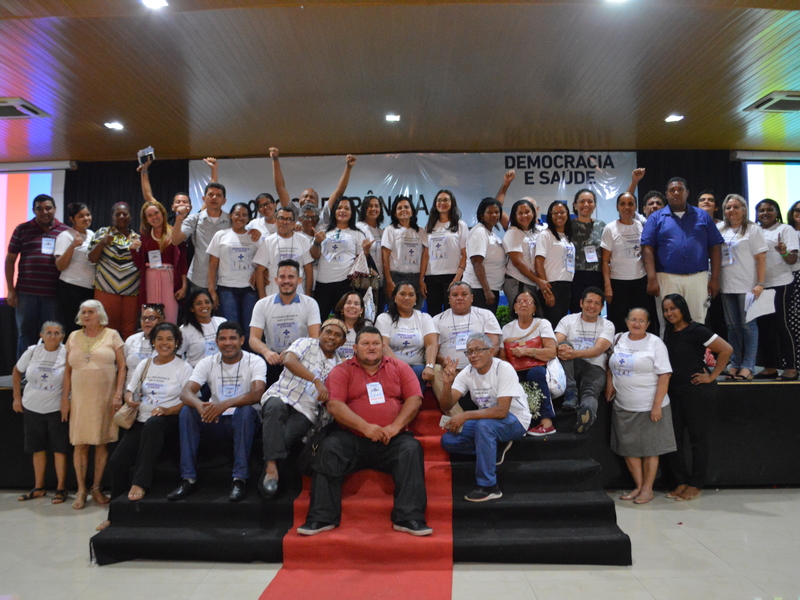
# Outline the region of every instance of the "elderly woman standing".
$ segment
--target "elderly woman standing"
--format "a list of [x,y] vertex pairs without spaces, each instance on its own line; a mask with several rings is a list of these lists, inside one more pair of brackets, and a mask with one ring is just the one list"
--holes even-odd
[[90,246],[89,261],[97,265],[95,280],[95,299],[102,303],[107,315],[108,323],[111,328],[119,331],[125,339],[136,331],[140,274],[132,258],[131,249],[137,249],[142,245],[139,236],[130,230],[131,214],[129,205],[121,201],[112,206],[112,226],[102,228],[96,232]]
[[[57,481],[57,489],[51,502],[57,505],[67,500],[66,478],[69,443],[68,425],[63,419],[60,411],[65,362],[65,349],[61,343],[64,333],[60,323],[47,321],[43,325],[40,335],[42,342],[31,346],[22,354],[12,371],[13,393],[13,411],[23,413],[25,451],[33,455],[35,486],[31,491],[18,497],[19,502],[46,496],[45,477],[48,441],[53,451]],[[23,394],[21,387],[23,373],[27,381]]]
[[78,487],[73,507],[78,510],[84,508],[88,494],[86,485],[89,445],[95,446],[94,479],[91,489],[92,498],[96,504],[107,504],[110,500],[102,491],[102,479],[108,457],[107,444],[118,440],[118,428],[112,421],[114,412],[121,407],[126,374],[124,344],[117,331],[108,328],[108,317],[102,304],[96,300],[89,300],[82,303],[76,322],[82,325],[82,329],[72,333],[66,344],[66,364],[61,403],[61,414],[65,421],[69,416],[70,440],[74,447],[74,465]]

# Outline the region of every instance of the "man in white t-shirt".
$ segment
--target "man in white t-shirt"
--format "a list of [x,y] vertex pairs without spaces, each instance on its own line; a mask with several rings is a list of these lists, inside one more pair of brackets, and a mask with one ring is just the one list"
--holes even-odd
[[313,288],[313,260],[309,252],[311,245],[311,240],[302,233],[294,231],[294,219],[293,212],[287,207],[280,207],[277,213],[277,231],[264,239],[252,261],[256,266],[256,280],[259,299],[279,292],[274,282],[278,262],[289,259],[297,261],[303,267],[305,293],[310,296]]
[[441,401],[443,386],[442,368],[446,357],[454,361],[457,373],[470,364],[464,354],[469,336],[475,333],[482,332],[488,335],[492,343],[492,356],[496,356],[499,350],[502,331],[494,314],[488,310],[472,306],[473,294],[469,285],[462,281],[455,281],[448,286],[449,309],[434,317],[433,321],[439,334],[439,348],[432,386],[437,399]]
[[524,437],[531,420],[531,416],[525,391],[520,384],[517,373],[509,363],[492,356],[492,340],[484,333],[475,333],[468,338],[466,354],[471,364],[456,376],[456,363],[449,358],[445,358],[444,387],[440,404],[443,409],[450,409],[466,392],[470,394],[478,409],[459,413],[451,418],[445,425],[447,431],[441,438],[441,446],[450,453],[476,455],[476,477],[477,487],[465,496],[466,501],[479,502],[502,498],[502,493],[497,482],[496,461],[498,443],[506,444]]
[[[180,500],[191,494],[196,487],[196,459],[202,433],[218,436],[222,434],[234,441],[234,453],[233,482],[229,500],[234,503],[246,498],[246,482],[249,477],[249,460],[255,432],[260,420],[258,413],[253,405],[258,403],[266,387],[266,368],[262,359],[258,356],[242,350],[245,339],[241,325],[227,320],[218,327],[216,340],[220,353],[203,358],[197,365],[181,394],[181,401],[186,405],[179,414],[179,433],[181,453],[180,466],[182,480],[179,486],[167,496],[168,500]],[[204,402],[197,396],[203,384],[208,384],[211,394],[210,402]]]
[[606,352],[612,344],[615,332],[614,324],[600,316],[605,300],[604,292],[597,287],[591,286],[584,290],[580,303],[581,313],[566,315],[558,324],[555,330],[558,355],[566,375],[567,386],[561,411],[577,411],[576,433],[585,433],[593,423],[597,415],[598,399],[605,389],[606,377]]
[[267,362],[267,385],[271,385],[277,381],[283,369],[280,356],[295,340],[304,337],[318,338],[320,326],[319,306],[314,299],[297,292],[297,288],[302,281],[299,262],[293,260],[281,260],[277,265],[276,282],[279,292],[258,301],[254,308],[250,325],[250,334],[249,343],[252,350],[264,357]]

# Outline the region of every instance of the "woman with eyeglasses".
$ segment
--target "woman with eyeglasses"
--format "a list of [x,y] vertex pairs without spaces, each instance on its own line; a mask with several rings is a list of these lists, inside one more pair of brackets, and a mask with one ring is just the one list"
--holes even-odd
[[499,302],[499,296],[505,280],[507,257],[501,241],[494,231],[495,227],[500,223],[503,212],[501,203],[494,198],[486,197],[479,203],[476,214],[478,223],[468,233],[466,252],[469,259],[462,280],[469,284],[474,297],[473,306],[496,312]]
[[466,243],[469,229],[461,217],[455,196],[450,190],[443,189],[437,192],[425,230],[428,237],[428,251],[424,253],[420,271],[420,289],[427,302],[427,312],[433,317],[448,309],[448,290],[451,283],[462,279],[467,263]]
[[540,279],[548,283],[541,287],[545,302],[543,309],[544,315],[555,329],[562,317],[567,316],[571,302],[571,285],[575,272],[575,246],[572,242],[572,223],[566,203],[557,199],[549,206],[547,216],[547,229],[542,232],[537,241],[535,262],[536,272]]
[[88,259],[89,249],[94,233],[91,229],[92,215],[85,203],[76,202],[68,205],[66,212],[73,227],[57,235],[54,254],[56,266],[60,272],[57,288],[58,297],[62,312],[62,321],[65,325],[65,334],[68,335],[77,329],[74,317],[83,301],[94,298],[95,267]]
[[[428,234],[425,228],[420,228],[417,222],[417,212],[409,197],[398,196],[393,203],[391,210],[391,225],[384,230],[381,242],[382,261],[386,293],[390,298],[394,296],[394,288],[402,283],[410,283],[416,287],[421,277],[421,269],[427,253]],[[424,295],[420,293],[417,297],[417,308],[421,308]]]
[[276,202],[273,196],[268,193],[260,193],[255,200],[256,210],[259,216],[253,218],[246,226],[246,230],[257,229],[261,234],[263,239],[277,231],[276,208]]
[[142,306],[140,319],[141,331],[129,337],[125,342],[124,351],[127,370],[126,383],[126,387],[130,382],[133,372],[140,362],[144,361],[152,355],[153,349],[149,339],[149,334],[155,326],[165,321],[164,306],[161,304],[146,304]]

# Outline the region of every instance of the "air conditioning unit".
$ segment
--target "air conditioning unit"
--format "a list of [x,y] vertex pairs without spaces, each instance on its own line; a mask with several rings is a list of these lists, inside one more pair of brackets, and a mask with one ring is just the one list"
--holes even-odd
[[794,91],[775,91],[763,97],[745,109],[746,111],[769,112],[779,113],[784,112],[800,112],[800,92]]
[[0,119],[12,119],[35,118],[49,117],[49,114],[35,106],[31,103],[21,98],[0,98]]

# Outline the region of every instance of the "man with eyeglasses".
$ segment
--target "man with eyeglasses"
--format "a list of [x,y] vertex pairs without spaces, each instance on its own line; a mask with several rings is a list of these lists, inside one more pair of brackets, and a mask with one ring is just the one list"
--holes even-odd
[[477,487],[465,496],[465,500],[472,502],[482,502],[501,498],[502,494],[497,481],[496,466],[502,461],[496,461],[498,443],[506,445],[525,436],[531,421],[531,417],[526,394],[519,381],[518,376],[512,365],[493,356],[492,340],[484,333],[477,333],[469,336],[465,353],[470,365],[456,375],[456,363],[449,358],[445,359],[443,378],[444,386],[440,403],[443,409],[453,407],[465,393],[469,393],[478,410],[466,411],[451,417],[445,425],[447,432],[441,437],[441,445],[449,453],[476,455],[476,477]]
[[300,232],[294,232],[294,215],[290,209],[282,206],[277,210],[277,232],[267,236],[260,246],[254,257],[253,262],[256,266],[256,281],[259,297],[263,298],[278,292],[277,286],[269,275],[276,273],[278,263],[283,260],[295,260],[302,266],[304,275],[304,284],[305,294],[310,296],[313,289],[313,260],[310,254],[311,240]]
[[595,286],[585,288],[580,301],[581,312],[563,317],[555,329],[558,357],[565,371],[567,387],[561,409],[566,412],[577,411],[575,433],[584,433],[590,428],[596,418],[599,396],[604,393],[606,382],[606,351],[611,347],[615,333],[615,328],[612,322],[600,316],[605,300],[604,292]]

